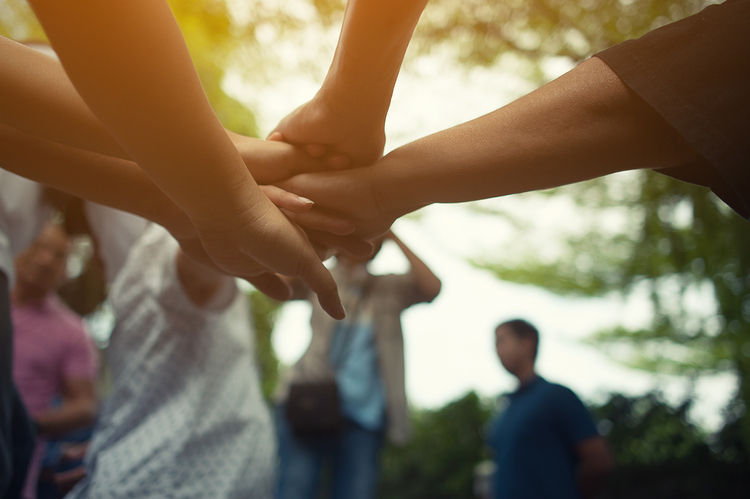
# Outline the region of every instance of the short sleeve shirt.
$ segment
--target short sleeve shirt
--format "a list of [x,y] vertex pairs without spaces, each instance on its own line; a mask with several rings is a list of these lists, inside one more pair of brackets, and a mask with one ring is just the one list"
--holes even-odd
[[13,367],[14,379],[23,400],[31,414],[35,415],[50,409],[50,405],[55,397],[61,393],[63,380],[70,378],[81,378],[93,380],[98,372],[98,357],[93,343],[86,331],[80,317],[70,310],[55,295],[51,295],[39,304],[20,307],[12,305],[11,314],[14,331],[14,358]]
[[655,30],[636,40],[627,41],[597,54],[618,76],[624,83],[655,110],[701,155],[701,159],[690,164],[656,171],[682,180],[709,187],[743,218],[750,219],[750,91],[750,0],[728,0],[722,4],[710,6],[697,14]]
[[539,499],[543,498],[576,499],[580,498],[576,481],[576,464],[575,447],[581,442],[598,434],[591,416],[579,398],[570,389],[538,378],[501,400],[501,411],[490,425],[488,442],[494,451],[497,468],[494,484],[495,499]]

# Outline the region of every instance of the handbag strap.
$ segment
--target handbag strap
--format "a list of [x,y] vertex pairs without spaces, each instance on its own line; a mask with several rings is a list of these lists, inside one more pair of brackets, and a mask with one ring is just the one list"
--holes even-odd
[[360,296],[356,301],[346,327],[339,332],[344,335],[342,346],[338,350],[335,359],[329,359],[329,361],[334,370],[340,366],[340,364],[345,357],[352,339],[353,334],[352,331],[356,327],[358,318],[361,311],[361,305],[368,295],[375,277],[368,273],[362,286]]

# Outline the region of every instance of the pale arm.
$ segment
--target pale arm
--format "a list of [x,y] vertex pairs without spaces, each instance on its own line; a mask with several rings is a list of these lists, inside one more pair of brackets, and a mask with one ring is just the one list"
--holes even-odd
[[62,401],[61,406],[37,415],[34,419],[36,423],[38,432],[45,435],[60,435],[76,429],[88,426],[93,424],[97,410],[97,400],[94,383],[91,379],[79,378],[67,378],[63,380],[61,397]]
[[432,203],[451,203],[482,199],[559,186],[630,169],[645,168],[657,169],[683,165],[696,158],[697,154],[658,114],[629,89],[601,60],[594,58],[583,63],[569,73],[508,105],[473,121],[442,131],[396,149],[373,166],[346,171],[297,176],[281,185],[355,221],[360,237],[372,238],[386,231],[396,218]]
[[340,36],[331,66],[322,86],[314,98],[281,121],[275,130],[284,140],[298,144],[310,144],[308,151],[315,156],[329,152],[328,162],[331,167],[345,167],[352,163],[357,166],[368,165],[381,158],[385,141],[384,126],[392,95],[406,49],[427,0],[350,0],[347,4]]
[[[123,159],[131,159],[95,115],[91,111],[73,86],[59,61],[15,41],[0,36],[0,94],[4,103],[0,108],[0,124],[4,124],[23,132],[66,145]],[[278,142],[269,142],[244,136],[230,131],[226,131],[257,183],[265,183],[281,180],[297,173],[320,171],[324,169],[323,165],[302,152]]]
[[302,277],[318,295],[324,309],[339,318],[344,316],[336,285],[300,229],[286,218],[261,192],[208,103],[180,32],[166,2],[153,0],[118,0],[107,2],[73,0],[61,3],[53,0],[32,0],[31,4],[76,89],[90,109],[127,153],[189,218],[196,228],[203,247],[217,266],[228,273],[245,278],[257,275],[250,262],[257,261],[272,271]]
[[[191,256],[205,263],[212,262],[205,253],[196,231],[189,219],[168,197],[162,193],[134,162],[67,146],[22,132],[6,125],[0,124],[0,148],[3,152],[0,167],[35,181],[51,186],[68,193],[104,205],[132,213],[153,221],[167,228]],[[271,186],[264,186],[266,194],[279,206],[286,208],[301,223],[314,228],[348,232],[350,228],[346,222],[329,217],[310,209],[310,205],[291,194],[276,190]],[[287,299],[288,291],[275,275],[267,274],[247,279],[262,291],[277,299]],[[325,233],[319,237],[326,237],[331,244],[350,249],[360,248],[360,242]],[[286,155],[274,155],[270,157],[282,161]],[[272,145],[264,141],[256,141],[262,145]],[[272,144],[278,146],[292,147],[285,144]]]
[[605,487],[607,478],[614,468],[615,464],[613,457],[605,439],[600,436],[594,436],[578,444],[575,449],[575,453],[578,460],[578,483],[580,492],[583,499],[593,499]]

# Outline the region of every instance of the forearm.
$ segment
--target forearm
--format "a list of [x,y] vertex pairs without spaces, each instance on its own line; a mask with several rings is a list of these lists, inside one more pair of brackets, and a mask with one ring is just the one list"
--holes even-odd
[[373,119],[385,121],[393,90],[405,52],[427,0],[387,0],[380,2],[369,0],[350,0],[347,4],[340,37],[332,64],[319,94],[335,114],[347,114],[352,108],[365,113]]
[[3,55],[0,59],[0,93],[4,104],[0,108],[0,122],[38,136],[72,146],[126,159],[126,154],[81,98],[58,61],[26,46],[0,36],[0,51]]
[[441,281],[421,259],[408,248],[395,234],[391,233],[390,237],[399,247],[409,262],[411,268],[411,272],[414,277],[417,286],[424,296],[425,301],[431,302],[439,294],[441,287]]
[[450,203],[481,199],[559,186],[630,169],[671,167],[686,163],[696,154],[660,116],[628,89],[602,61],[592,58],[569,73],[522,98],[494,112],[470,122],[429,136],[395,150],[369,170],[381,206],[396,217],[432,203]]
[[135,214],[163,225],[176,235],[193,232],[189,219],[153,183],[135,163],[67,146],[22,132],[14,128],[0,124],[0,148],[3,152],[0,162],[0,167],[19,175],[91,201]]
[[210,218],[220,213],[232,214],[246,210],[258,191],[242,160],[221,126],[206,99],[179,29],[166,2],[146,0],[95,2],[84,0],[60,3],[49,0],[32,0],[31,4],[54,46],[69,77],[88,106],[127,153],[172,200],[192,217]]
[[37,425],[37,429],[40,434],[54,436],[63,434],[87,426],[92,425],[95,419],[97,407],[95,401],[91,400],[81,400],[75,402],[63,404],[59,409],[53,410],[37,415],[34,419]]

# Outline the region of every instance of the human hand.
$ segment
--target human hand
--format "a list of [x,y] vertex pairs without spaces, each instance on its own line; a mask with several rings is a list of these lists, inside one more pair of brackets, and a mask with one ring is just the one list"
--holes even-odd
[[322,308],[334,318],[341,319],[345,316],[335,281],[318,256],[303,230],[283,214],[251,180],[235,184],[231,188],[232,192],[226,192],[227,198],[235,200],[231,209],[216,210],[212,215],[189,215],[203,247],[214,263],[225,273],[249,280],[265,272],[273,272],[292,277],[299,277],[318,297]]
[[[355,230],[352,223],[315,210],[312,202],[274,186],[259,186],[262,192],[278,207],[286,214],[298,222],[312,228],[307,230],[320,260],[328,258],[336,251],[342,251],[356,255],[369,254],[372,245],[352,236],[345,236]],[[226,273],[215,264],[206,252],[196,229],[186,215],[172,203],[161,210],[162,216],[160,223],[170,231],[185,252],[192,258],[206,266],[220,272]],[[260,291],[274,299],[282,301],[289,299],[291,290],[284,280],[257,262],[253,262],[248,270],[252,272],[264,271],[257,275],[244,277]]]
[[365,240],[371,240],[383,234],[388,230],[399,214],[387,209],[387,204],[383,203],[382,196],[373,180],[373,173],[379,166],[375,166],[341,171],[332,171],[298,175],[278,184],[281,188],[315,201],[317,209],[346,219],[354,223],[356,227],[355,235]]
[[328,169],[343,169],[353,166],[368,166],[382,157],[385,141],[384,129],[385,117],[374,112],[357,114],[346,107],[338,109],[320,93],[315,98],[299,107],[282,119],[269,136],[270,141],[282,140],[303,148],[310,156],[320,159]]
[[272,141],[248,137],[227,130],[228,135],[237,149],[251,174],[258,184],[268,184],[288,178],[296,174],[323,171],[328,167],[319,159],[314,157],[297,147],[279,140]]

